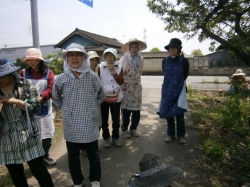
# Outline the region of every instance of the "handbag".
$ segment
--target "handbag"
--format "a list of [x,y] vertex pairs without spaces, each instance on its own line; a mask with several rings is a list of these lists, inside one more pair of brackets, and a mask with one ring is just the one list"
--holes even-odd
[[118,99],[119,94],[119,90],[117,93],[113,94],[106,94],[106,96],[104,100],[104,102],[109,103],[116,103]]

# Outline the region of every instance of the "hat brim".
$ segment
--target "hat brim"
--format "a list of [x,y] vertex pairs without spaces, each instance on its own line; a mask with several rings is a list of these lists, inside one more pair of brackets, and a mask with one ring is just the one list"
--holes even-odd
[[97,55],[92,55],[88,57],[90,58],[88,59],[99,58],[101,57]]
[[136,177],[132,182],[131,180],[131,185],[134,187],[148,187],[163,186],[171,184],[174,180],[176,180],[182,176],[183,176],[184,172],[184,171],[179,168],[173,166],[169,166],[163,170],[149,177],[142,178],[140,177]]
[[26,62],[28,60],[32,59],[36,59],[44,61],[46,61],[41,57],[32,56],[29,56],[25,57],[22,61],[22,62]]
[[237,76],[241,75],[245,76],[247,74],[243,73],[234,73],[233,76]]
[[11,66],[11,69],[10,69],[6,71],[0,72],[0,77],[2,77],[9,74],[14,72],[21,68],[22,67],[16,66]]
[[67,50],[63,50],[61,56],[64,58],[66,58],[68,52],[81,52],[86,59],[87,57],[88,59],[89,55],[78,48],[71,48]]
[[169,51],[169,47],[179,48],[177,49],[181,50],[183,48],[179,46],[174,44],[169,44],[164,47],[164,48]]
[[130,41],[124,44],[121,49],[123,51],[121,52],[126,52],[127,51],[130,44],[133,43],[137,43],[141,46],[140,47],[139,51],[141,51],[147,48],[147,44],[139,40],[133,40],[135,41]]

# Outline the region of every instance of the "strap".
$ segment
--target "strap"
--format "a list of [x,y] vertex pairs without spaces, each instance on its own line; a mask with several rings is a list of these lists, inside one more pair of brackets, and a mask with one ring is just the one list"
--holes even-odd
[[31,136],[33,136],[33,133],[32,130],[33,132],[30,119],[28,111],[27,102],[27,98],[24,102],[24,104],[26,113],[28,128],[28,130]]

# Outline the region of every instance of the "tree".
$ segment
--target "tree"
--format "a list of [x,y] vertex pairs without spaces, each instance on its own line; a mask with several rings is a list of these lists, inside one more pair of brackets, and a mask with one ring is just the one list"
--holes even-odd
[[155,47],[151,49],[150,52],[160,52],[159,48]]
[[63,63],[64,61],[60,56],[58,52],[52,54],[48,54],[45,58],[46,59],[50,59],[50,61],[48,65],[49,67],[54,73],[56,75],[63,73],[64,69],[63,71]]
[[196,56],[203,56],[203,54],[201,50],[199,49],[194,49],[193,51],[192,49],[191,55]]
[[150,10],[166,23],[165,31],[171,32],[180,32],[185,34],[184,38],[190,39],[197,35],[200,42],[210,38],[212,41],[210,47],[211,52],[215,49],[215,44],[221,44],[226,49],[230,50],[234,54],[237,59],[245,61],[250,66],[250,2],[249,0],[199,0],[177,0],[172,2],[161,0],[153,0],[155,1],[148,0],[147,6],[148,6]]
[[19,69],[23,69],[27,67],[27,64],[21,61],[23,60],[21,58],[17,58],[15,63],[15,67],[16,66],[22,67]]

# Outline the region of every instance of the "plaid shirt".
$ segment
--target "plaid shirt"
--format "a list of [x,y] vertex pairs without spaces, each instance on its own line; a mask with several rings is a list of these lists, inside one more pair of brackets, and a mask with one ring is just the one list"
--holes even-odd
[[55,106],[62,109],[62,116],[64,131],[64,137],[66,141],[78,143],[86,143],[95,141],[99,138],[98,115],[98,106],[101,104],[105,97],[105,95],[102,84],[97,74],[91,71],[84,74],[81,74],[79,78],[75,78],[72,73],[65,73],[58,75],[54,84],[52,92],[52,96]]
[[[4,103],[1,111],[0,130],[0,165],[14,164],[18,164],[26,162],[38,157],[44,155],[44,151],[41,144],[39,137],[35,137],[31,136],[28,130],[28,126],[26,118],[26,113],[18,107],[16,105]],[[32,82],[22,78],[20,78],[15,74],[16,80],[16,88],[14,92],[6,95],[8,97],[12,97],[23,100],[28,99],[28,111],[30,115],[30,119],[33,126],[34,126],[36,122],[34,119],[35,113],[40,112],[40,107],[39,103],[37,99],[37,94],[35,86]],[[3,93],[0,94],[3,95]]]

